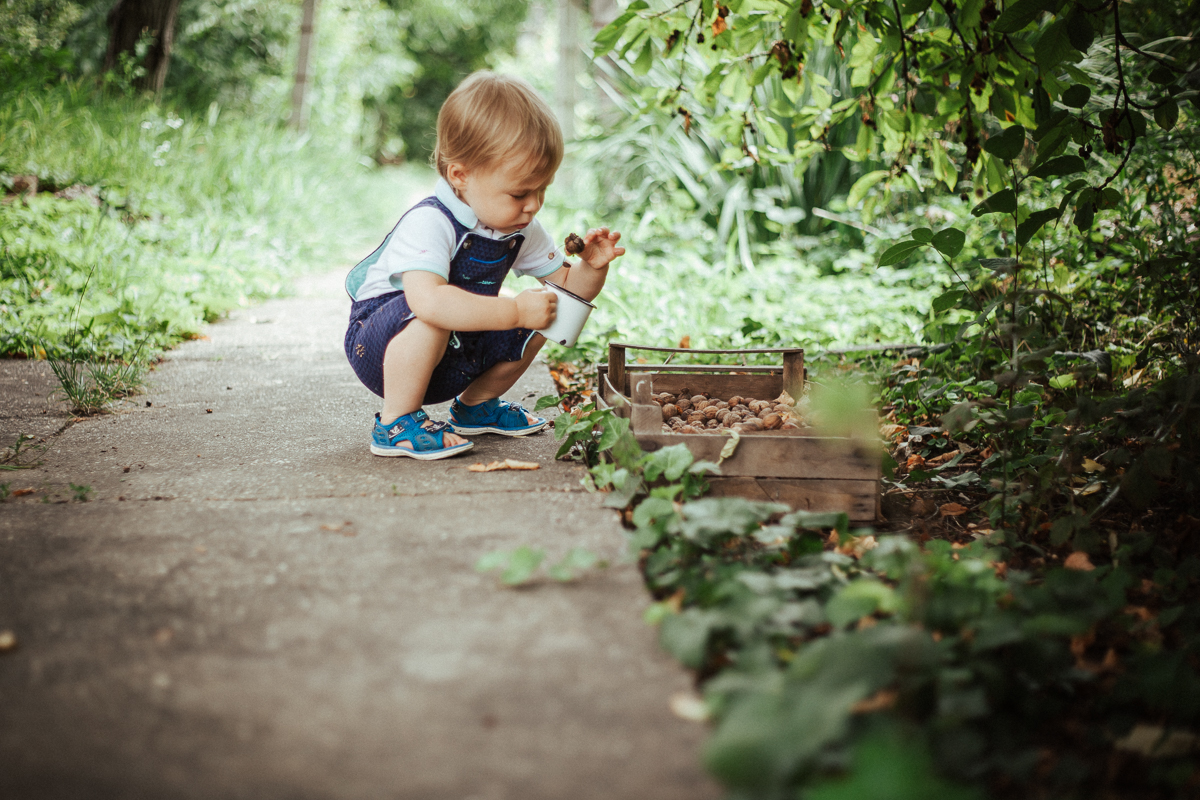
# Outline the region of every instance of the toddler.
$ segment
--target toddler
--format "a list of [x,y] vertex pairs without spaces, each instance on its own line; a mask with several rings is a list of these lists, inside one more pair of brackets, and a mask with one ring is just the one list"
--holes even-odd
[[[381,245],[350,272],[345,285],[353,300],[344,350],[361,382],[384,399],[381,412],[376,414],[370,449],[376,455],[432,460],[463,453],[474,445],[462,436],[487,433],[521,437],[542,430],[548,421],[500,398],[528,368],[545,340],[534,330],[548,327],[555,317],[555,294],[544,289],[527,289],[514,298],[499,297],[500,286],[509,271],[552,281],[591,301],[603,288],[610,262],[626,251],[617,244],[621,235],[604,227],[587,231],[579,264],[573,267],[535,218],[564,153],[561,131],[549,108],[529,85],[521,80],[484,71],[471,74],[448,98],[439,112],[434,157],[440,177],[433,194],[407,211]],[[421,406],[452,400],[449,423],[431,421]]]

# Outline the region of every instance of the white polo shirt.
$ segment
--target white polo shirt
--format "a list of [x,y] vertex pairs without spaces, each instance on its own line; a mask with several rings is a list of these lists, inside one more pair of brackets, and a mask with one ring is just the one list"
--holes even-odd
[[[401,220],[377,261],[368,268],[366,276],[355,297],[359,301],[379,296],[402,288],[402,274],[408,271],[429,271],[449,280],[450,264],[461,244],[449,219],[437,208],[425,206],[411,210]],[[468,205],[456,196],[452,188],[445,179],[439,177],[434,195],[471,232],[496,240],[504,240],[520,234],[525,238],[511,271],[519,275],[528,275],[539,278],[548,276],[560,268],[565,256],[562,247],[557,246],[536,218],[525,228],[517,233],[505,234],[482,224]]]

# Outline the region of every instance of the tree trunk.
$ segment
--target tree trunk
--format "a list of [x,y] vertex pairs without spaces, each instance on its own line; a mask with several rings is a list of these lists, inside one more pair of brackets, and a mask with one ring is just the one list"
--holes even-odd
[[[181,0],[118,0],[107,15],[109,39],[105,60],[105,71],[118,68],[121,54],[128,53],[146,72],[134,82],[138,88],[160,93],[165,82],[173,42],[174,30]],[[141,59],[137,53],[137,44],[146,36],[149,45]]]
[[307,127],[308,107],[307,100],[311,46],[314,32],[317,0],[304,0],[301,29],[292,96],[292,108],[289,124],[293,129],[301,131]]
[[575,0],[558,0],[557,6],[558,24],[558,49],[559,59],[556,86],[556,100],[559,120],[565,140],[571,141],[575,134],[575,115],[577,64],[579,59],[578,14]]

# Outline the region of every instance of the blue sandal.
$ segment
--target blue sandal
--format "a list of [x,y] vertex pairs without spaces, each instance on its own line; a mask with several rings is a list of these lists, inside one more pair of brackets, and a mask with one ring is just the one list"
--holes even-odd
[[455,433],[466,436],[477,434],[491,433],[512,437],[528,435],[542,430],[548,423],[547,419],[535,416],[535,423],[529,424],[526,410],[518,404],[496,399],[472,406],[464,405],[457,397],[450,407],[450,424]]
[[[452,456],[473,448],[473,443],[468,441],[455,446],[445,446],[444,433],[452,431],[449,425],[443,422],[432,422],[422,409],[409,414],[401,416],[386,427],[381,423],[380,414],[376,414],[370,449],[374,455],[388,457],[410,457],[420,460],[434,460]],[[401,446],[400,442],[410,442],[411,448]]]

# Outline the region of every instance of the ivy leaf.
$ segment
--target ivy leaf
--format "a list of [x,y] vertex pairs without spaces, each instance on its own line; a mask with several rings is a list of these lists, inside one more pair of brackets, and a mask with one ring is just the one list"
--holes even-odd
[[992,30],[1001,33],[1014,33],[1024,28],[1038,17],[1042,13],[1044,5],[1043,0],[1017,0],[1019,1],[1007,7],[991,26]]
[[965,291],[960,289],[952,289],[935,298],[932,303],[932,309],[935,313],[940,314],[955,306],[961,298],[965,295]]
[[907,240],[892,246],[881,255],[878,266],[891,266],[904,260],[915,250],[923,246],[922,242],[911,240]]
[[1011,189],[1005,189],[990,196],[972,209],[972,214],[977,217],[993,213],[1014,213],[1017,208],[1017,201],[1015,192]]
[[545,556],[545,551],[523,545],[512,552],[509,558],[508,563],[500,578],[501,582],[510,586],[516,586],[528,582],[541,563]]
[[938,233],[933,237],[932,242],[933,246],[948,259],[952,259],[960,253],[965,243],[965,233],[955,228],[948,228]]
[[913,230],[910,235],[913,241],[923,244],[928,244],[932,242],[934,238],[932,229],[921,227]]
[[585,571],[598,563],[599,559],[595,554],[582,547],[574,547],[558,563],[548,568],[547,575],[557,581],[569,581],[575,578],[579,572]]
[[1025,144],[1026,130],[1022,125],[1012,125],[1001,133],[988,139],[983,146],[984,150],[1002,160],[1008,162],[1016,158],[1021,152]]
[[1031,170],[1029,176],[1044,179],[1052,177],[1069,175],[1085,170],[1086,164],[1083,159],[1076,155],[1066,155],[1050,159]]
[[547,395],[541,397],[536,401],[534,411],[540,411],[544,409],[559,405],[560,397],[556,395]]
[[1061,97],[1061,102],[1065,105],[1072,108],[1082,108],[1090,98],[1092,91],[1090,87],[1080,84],[1073,84],[1064,91]]
[[645,461],[644,474],[647,481],[653,481],[661,476],[670,482],[678,481],[694,461],[694,457],[685,444],[677,444],[647,455]]
[[1171,99],[1166,99],[1163,104],[1154,109],[1154,120],[1163,130],[1169,130],[1173,127],[1177,121],[1179,116],[1179,109],[1175,100]]

